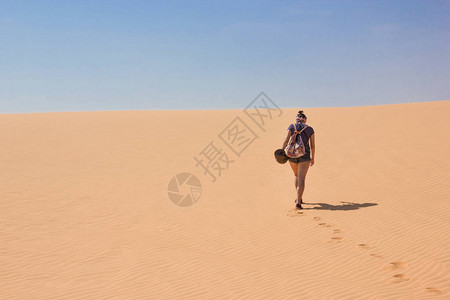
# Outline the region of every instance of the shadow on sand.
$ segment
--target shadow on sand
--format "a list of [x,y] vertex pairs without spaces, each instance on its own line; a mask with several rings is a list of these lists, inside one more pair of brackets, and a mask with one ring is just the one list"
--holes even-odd
[[358,203],[340,201],[344,204],[338,205],[333,205],[325,203],[305,203],[303,204],[310,205],[320,205],[315,207],[310,208],[304,206],[303,209],[306,210],[339,210],[343,211],[352,210],[356,210],[361,208],[373,206],[378,205],[377,203]]

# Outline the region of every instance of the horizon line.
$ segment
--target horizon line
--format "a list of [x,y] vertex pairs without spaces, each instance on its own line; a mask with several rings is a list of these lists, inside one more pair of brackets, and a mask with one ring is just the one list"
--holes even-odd
[[[231,109],[147,109],[115,110],[84,110],[62,111],[48,111],[26,112],[0,112],[0,115],[25,114],[37,114],[60,113],[68,113],[91,112],[179,112],[202,111],[240,111],[246,108],[233,108]],[[433,100],[431,101],[404,102],[398,103],[382,104],[366,105],[332,106],[303,107],[278,107],[281,109],[313,109],[328,108],[332,109],[339,108],[350,108],[369,107],[388,106],[401,105],[416,104],[420,104],[450,101],[450,100]]]

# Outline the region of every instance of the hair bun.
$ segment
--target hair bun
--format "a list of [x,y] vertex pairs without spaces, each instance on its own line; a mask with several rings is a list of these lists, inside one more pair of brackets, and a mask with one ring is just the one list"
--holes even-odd
[[299,110],[301,111],[298,111],[298,114],[303,114],[303,110]]

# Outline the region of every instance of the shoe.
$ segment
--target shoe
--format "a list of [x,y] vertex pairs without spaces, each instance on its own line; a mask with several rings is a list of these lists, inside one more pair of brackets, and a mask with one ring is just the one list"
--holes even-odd
[[[303,204],[303,201],[301,199],[300,204]],[[295,203],[299,202],[297,201],[299,200],[295,199]]]
[[303,207],[301,206],[302,205],[297,203],[296,205],[296,209],[303,209]]

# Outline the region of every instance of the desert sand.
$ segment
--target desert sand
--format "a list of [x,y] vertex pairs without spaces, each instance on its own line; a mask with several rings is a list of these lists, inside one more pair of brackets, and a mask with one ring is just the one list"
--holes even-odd
[[[294,210],[295,191],[293,174],[289,164],[277,164],[273,156],[274,150],[281,147],[287,128],[300,108],[267,111],[262,125],[241,110],[169,111],[118,111],[0,114],[1,167],[0,178],[0,269],[0,299],[450,299],[450,129],[448,125],[450,101],[377,106],[303,109],[316,133],[316,161],[307,174],[304,211]],[[202,185],[183,184],[178,191],[167,192],[175,175],[184,173],[192,174]],[[195,160],[211,158],[210,175]],[[171,194],[194,199],[195,203],[173,202]],[[240,127],[240,134],[232,135]]]

